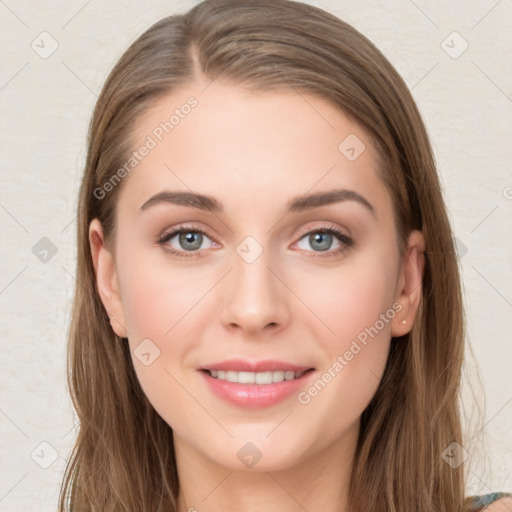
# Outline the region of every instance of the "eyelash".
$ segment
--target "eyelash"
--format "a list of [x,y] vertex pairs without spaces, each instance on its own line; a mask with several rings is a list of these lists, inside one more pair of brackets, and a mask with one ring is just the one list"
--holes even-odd
[[[307,235],[315,233],[324,233],[334,235],[342,245],[342,246],[334,250],[322,251],[306,251],[316,253],[311,257],[323,257],[321,258],[336,256],[342,253],[353,246],[354,240],[332,225],[325,225],[306,232],[302,234],[298,240],[302,240]],[[186,233],[198,233],[206,236],[216,243],[219,243],[207,234],[206,232],[193,226],[179,225],[171,231],[162,235],[158,240],[158,243],[163,246],[177,234]],[[176,256],[183,257],[193,257],[200,251],[177,251],[165,246],[165,250]]]

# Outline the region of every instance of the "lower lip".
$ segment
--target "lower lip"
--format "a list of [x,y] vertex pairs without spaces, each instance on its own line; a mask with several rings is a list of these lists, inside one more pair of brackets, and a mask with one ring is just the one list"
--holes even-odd
[[213,378],[208,372],[200,371],[207,384],[213,392],[219,397],[237,406],[246,408],[259,409],[272,406],[282,401],[291,395],[298,392],[305,384],[313,372],[312,370],[307,370],[301,377],[291,380],[268,384],[247,384],[235,383]]

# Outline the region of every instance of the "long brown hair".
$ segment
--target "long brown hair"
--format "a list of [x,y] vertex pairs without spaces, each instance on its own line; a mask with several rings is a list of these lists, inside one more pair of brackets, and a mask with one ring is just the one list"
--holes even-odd
[[458,261],[433,155],[425,127],[406,84],[381,52],[363,35],[340,19],[316,7],[287,0],[205,0],[185,14],[170,16],[154,24],[129,47],[110,73],[98,99],[90,125],[87,158],[79,196],[77,282],[69,340],[68,383],[80,424],[77,440],[67,466],[60,497],[59,511],[132,512],[176,511],[179,486],[171,429],[152,407],[137,381],[128,347],[113,332],[97,291],[88,236],[89,223],[96,217],[101,221],[107,242],[114,238],[116,199],[123,183],[101,198],[96,191],[113,176],[133,149],[133,127],[150,106],[173,90],[202,76],[207,82],[219,78],[248,89],[262,91],[290,89],[327,99],[360,125],[373,142],[380,158],[379,170],[392,198],[401,254],[411,229],[423,230],[426,243],[426,261],[420,310],[410,333],[393,341],[385,372],[377,392],[361,418],[361,427],[350,485],[349,510],[361,512],[462,512],[469,509],[463,466],[453,467],[442,458],[443,451],[453,442],[463,445],[459,412],[459,391],[464,344],[464,321]]

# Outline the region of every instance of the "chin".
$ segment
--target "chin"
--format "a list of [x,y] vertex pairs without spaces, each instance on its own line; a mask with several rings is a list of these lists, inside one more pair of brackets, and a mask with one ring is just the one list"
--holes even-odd
[[245,471],[260,472],[288,470],[299,464],[304,455],[307,450],[292,443],[283,444],[282,440],[275,442],[262,436],[261,439],[256,435],[252,436],[237,436],[233,439],[226,440],[218,445],[216,450],[212,451],[210,446],[208,451],[202,453],[213,461],[231,471]]

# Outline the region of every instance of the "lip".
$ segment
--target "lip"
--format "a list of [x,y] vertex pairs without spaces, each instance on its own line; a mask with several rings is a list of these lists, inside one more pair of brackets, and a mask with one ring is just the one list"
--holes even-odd
[[275,371],[293,371],[297,372],[311,369],[311,366],[301,366],[286,362],[274,360],[250,361],[239,359],[231,359],[233,360],[228,360],[203,366],[200,370],[213,370],[236,371],[258,372]]
[[[218,397],[235,406],[248,409],[261,409],[270,407],[281,402],[300,391],[315,372],[314,368],[277,361],[268,361],[252,362],[240,360],[232,360],[206,366],[199,371],[209,389]],[[254,372],[275,371],[304,371],[305,373],[298,378],[291,380],[268,384],[243,384],[230,382],[213,378],[207,370],[244,371]]]

